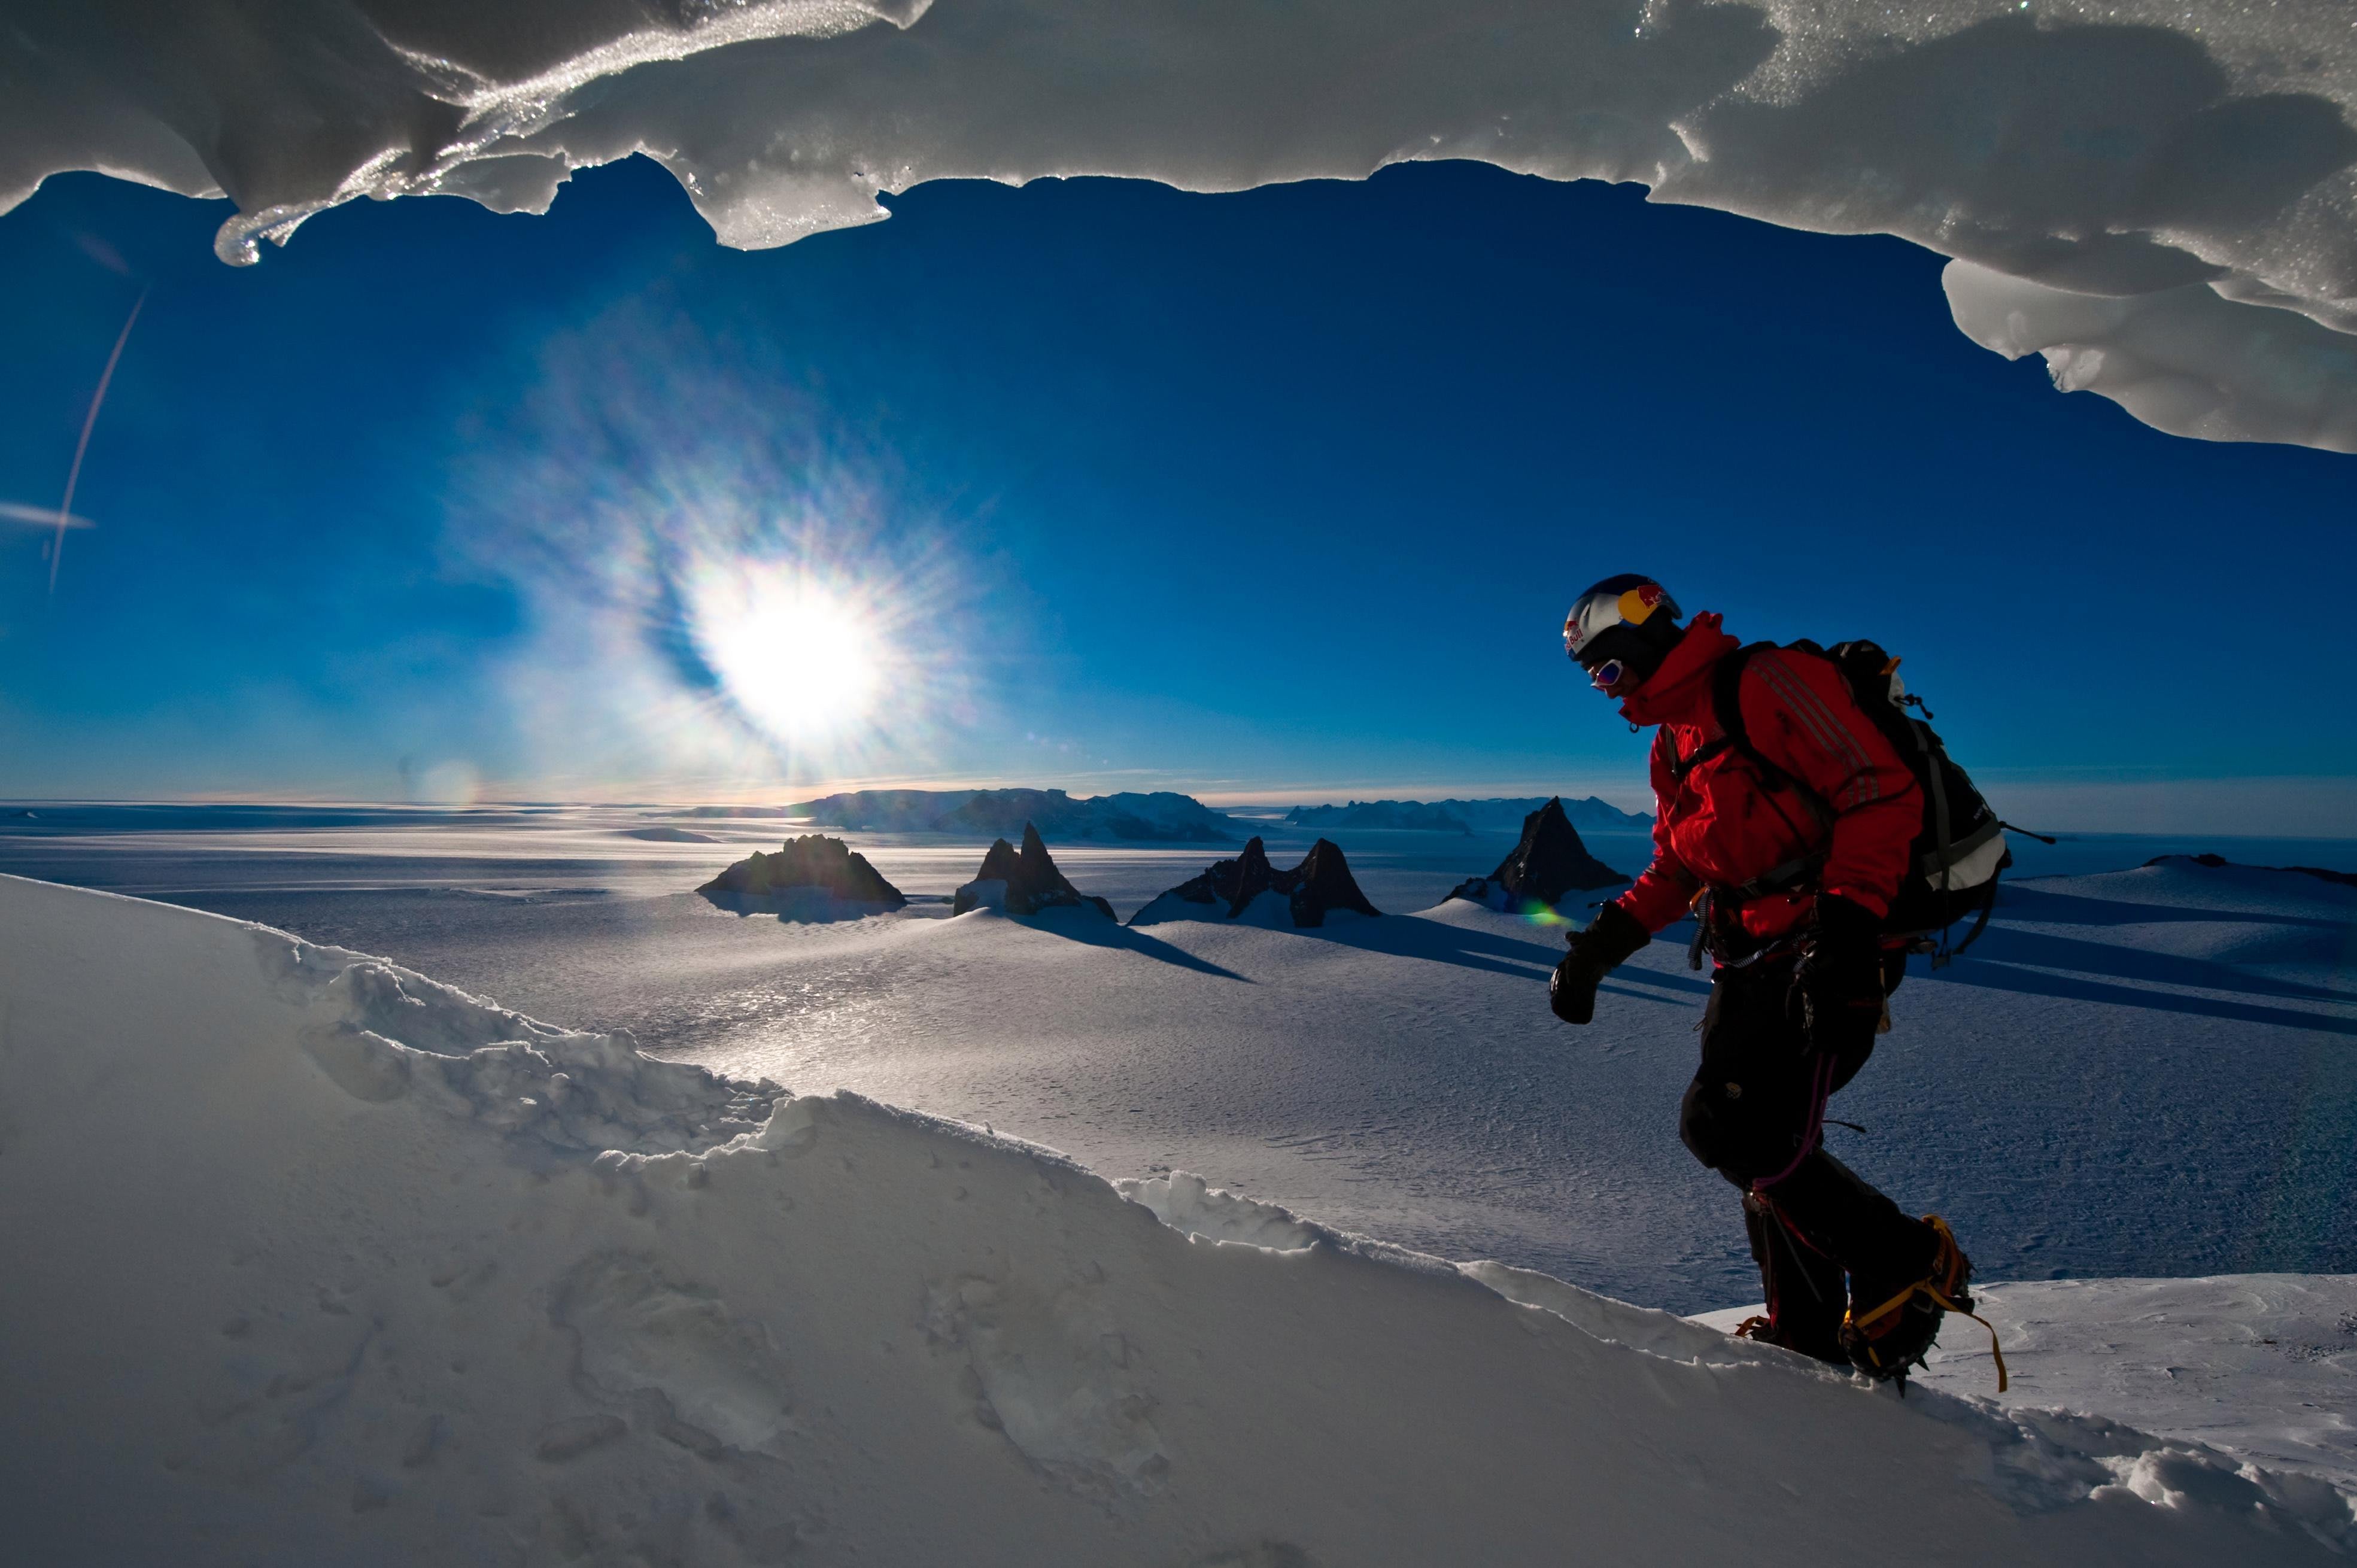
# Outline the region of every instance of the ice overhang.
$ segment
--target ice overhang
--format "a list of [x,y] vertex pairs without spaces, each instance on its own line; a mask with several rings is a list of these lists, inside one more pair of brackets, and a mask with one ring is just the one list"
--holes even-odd
[[2059,387],[2096,392],[2174,434],[2357,451],[2357,21],[2346,0],[1786,0],[1705,5],[1674,0],[210,0],[13,3],[0,40],[0,210],[25,199],[49,173],[85,168],[237,204],[217,249],[240,263],[322,209],[362,196],[460,194],[500,210],[544,211],[571,170],[645,152],[676,175],[724,244],[762,248],[885,216],[877,196],[945,177],[1134,177],[1210,192],[1310,177],[1358,177],[1401,160],[1468,158],[1550,178],[1641,181],[1661,200],[1707,206],[1815,232],[1897,234],[1951,257],[1946,293],[1959,328],[1996,352],[2046,355]]

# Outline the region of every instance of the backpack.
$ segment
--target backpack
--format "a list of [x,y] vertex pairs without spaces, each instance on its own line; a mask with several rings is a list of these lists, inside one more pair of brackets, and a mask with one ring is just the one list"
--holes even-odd
[[[2001,873],[2014,863],[2003,835],[2008,830],[1925,720],[1932,716],[1920,697],[1907,693],[1896,671],[1900,660],[1871,641],[1857,639],[1825,649],[1803,639],[1783,649],[1831,661],[1841,673],[1857,706],[1888,739],[1916,779],[1924,804],[1922,824],[1910,848],[1909,869],[1891,902],[1884,925],[1885,933],[1916,939],[1939,968],[1978,939],[1989,920]],[[1752,655],[1778,645],[1765,642],[1745,646],[1723,658],[1714,673],[1714,715],[1730,745],[1775,785],[1789,789],[1808,804],[1823,827],[1830,828],[1835,816],[1830,801],[1759,753],[1748,737],[1738,702],[1740,677]],[[1947,946],[1946,929],[1968,915],[1975,917],[1970,932],[1953,947]],[[1813,855],[1803,875],[1812,876],[1823,859]]]

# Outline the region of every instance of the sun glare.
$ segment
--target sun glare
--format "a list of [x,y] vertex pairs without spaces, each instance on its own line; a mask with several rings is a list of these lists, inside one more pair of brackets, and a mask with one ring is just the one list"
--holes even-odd
[[844,589],[796,570],[748,564],[704,586],[696,595],[692,622],[698,650],[742,714],[778,738],[802,741],[839,735],[867,716],[881,685],[885,651],[874,613]]

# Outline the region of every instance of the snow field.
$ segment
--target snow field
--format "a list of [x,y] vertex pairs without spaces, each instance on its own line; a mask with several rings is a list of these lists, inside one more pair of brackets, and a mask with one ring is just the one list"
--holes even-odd
[[[1459,901],[1308,932],[1198,918],[1109,931],[1101,920],[896,919],[821,929],[772,928],[723,955],[667,927],[657,950],[682,953],[677,976],[651,972],[628,997],[585,992],[575,963],[553,985],[516,973],[541,1015],[628,1025],[657,1046],[721,1070],[926,1107],[1056,1145],[1110,1176],[1189,1171],[1338,1227],[1458,1259],[1494,1258],[1687,1313],[1749,1298],[1757,1288],[1732,1191],[1678,1145],[1674,1122],[1706,986],[1674,929],[1608,981],[1595,1025],[1570,1030],[1545,1015],[1544,981],[1562,950],[1559,931]],[[2357,1252],[2348,1165],[2357,1141],[2357,890],[2272,873],[2169,866],[2008,885],[1997,924],[1955,965],[1912,974],[1893,1001],[1898,1027],[1834,1107],[1833,1145],[1911,1210],[1946,1214],[1989,1279],[2333,1270]]]
[[9,1357],[0,1459],[16,1544],[37,1562],[469,1562],[1272,1563],[1882,1562],[1898,1538],[1919,1562],[2107,1563],[2309,1562],[2352,1540],[2346,1496],[2093,1418],[2013,1416],[1926,1391],[1906,1400],[1540,1275],[1452,1264],[1343,1236],[1174,1174],[1121,1192],[1048,1150],[849,1096],[806,1097],[636,1055],[620,1039],[554,1030],[384,963],[203,914],[9,878],[0,882],[0,1183],[14,1259],[0,1290],[0,1334],[39,1353]]
[[[1560,932],[1458,902],[1413,913],[1458,876],[1397,880],[1384,919],[1268,932],[1195,920],[1111,932],[1101,919],[937,919],[941,906],[828,926],[723,914],[696,896],[511,898],[350,894],[231,901],[230,910],[369,950],[574,1027],[630,1031],[647,1049],[727,1072],[913,1105],[1051,1144],[1111,1176],[1187,1170],[1336,1226],[1458,1259],[1494,1258],[1684,1313],[1748,1299],[1757,1289],[1730,1191],[1677,1145],[1674,1122],[1705,988],[1673,931],[1609,981],[1596,1025],[1571,1031],[1545,1015],[1543,990]],[[1899,1027],[1835,1107],[1834,1145],[1910,1208],[1948,1215],[1988,1279],[2335,1271],[2357,1256],[2349,1163],[2357,1136],[2357,892],[2309,878],[2175,864],[2110,875],[2011,882],[1991,934],[1952,968],[1912,975],[1897,998]],[[1072,875],[1131,909],[1201,862],[1162,854],[1090,860]],[[950,887],[974,869],[966,851],[933,867],[931,887]],[[708,872],[673,870],[674,888]]]
[[[1239,913],[1231,918],[1223,904],[1195,903],[1178,897],[1175,892],[1157,896],[1132,917],[1128,925],[1146,927],[1181,920],[1245,926],[1266,930],[1295,930],[1289,897],[1271,888],[1254,896]],[[1370,918],[1361,911],[1345,908],[1326,911],[1324,918],[1329,923],[1345,923]]]
[[[1979,1309],[1999,1333],[2016,1371],[2011,1392],[1998,1402],[2012,1406],[2098,1410],[2142,1426],[2159,1419],[2173,1435],[2187,1435],[2271,1468],[2305,1471],[2349,1486],[2357,1475],[2357,1276],[2262,1274],[2200,1278],[2015,1283],[1986,1288]],[[1957,1391],[1988,1388],[1986,1338],[1965,1324],[1935,1356],[1925,1378],[1933,1386]]]
[[[2013,1374],[2010,1392],[1996,1397],[1986,1333],[1974,1324],[1959,1322],[1931,1358],[1922,1381],[1951,1391],[1990,1396],[2007,1408],[2097,1410],[2134,1424],[2190,1437],[2269,1468],[2302,1471],[2346,1487],[2357,1481],[2357,1275],[2248,1274],[2198,1278],[2024,1282],[1976,1287],[1977,1309],[1999,1334]],[[1729,1329],[1741,1319],[1740,1311],[1705,1315],[1695,1321]]]

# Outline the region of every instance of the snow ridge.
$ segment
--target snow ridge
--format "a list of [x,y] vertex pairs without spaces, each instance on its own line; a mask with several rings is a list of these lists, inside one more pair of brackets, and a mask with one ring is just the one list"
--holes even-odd
[[[15,1365],[0,1455],[15,1539],[39,1561],[325,1562],[635,1560],[731,1564],[793,1560],[1103,1564],[1559,1563],[1567,1541],[1611,1562],[1876,1563],[1901,1531],[1934,1563],[2304,1563],[2356,1542],[2344,1494],[2088,1417],[2011,1413],[1922,1390],[1903,1402],[1788,1357],[1533,1274],[1401,1253],[1176,1175],[1116,1188],[1049,1151],[848,1095],[801,1096],[638,1056],[620,1036],[562,1032],[382,961],[180,908],[0,878],[0,1176],[24,1268],[0,1283],[0,1334],[45,1350]],[[1841,1509],[1806,1501],[1836,1484]]]
[[296,1035],[302,1053],[346,1093],[372,1103],[415,1096],[446,1115],[472,1120],[531,1146],[576,1154],[702,1152],[759,1131],[785,1093],[780,1085],[728,1079],[698,1066],[661,1061],[640,1053],[628,1034],[566,1033],[376,959],[254,929],[258,959],[280,994],[307,1015]]

